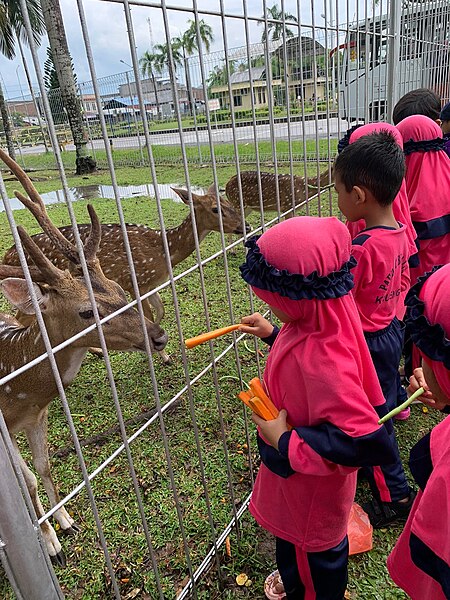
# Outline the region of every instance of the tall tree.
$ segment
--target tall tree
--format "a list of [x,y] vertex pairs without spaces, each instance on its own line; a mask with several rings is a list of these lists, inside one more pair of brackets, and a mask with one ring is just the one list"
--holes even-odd
[[[188,20],[189,26],[182,36],[175,38],[175,44],[179,46],[182,52],[185,72],[186,84],[188,99],[189,111],[192,112],[193,99],[192,98],[192,89],[190,73],[188,61],[188,57],[192,55],[195,51],[199,52],[202,50],[199,46],[197,32],[197,26],[195,20]],[[198,31],[200,39],[200,46],[203,42],[207,53],[209,53],[211,43],[214,41],[213,31],[211,26],[202,19],[198,23]]]
[[[17,38],[28,45],[29,41],[25,28],[19,0],[0,0],[0,53],[9,59],[15,58],[15,45]],[[39,0],[26,0],[27,6],[35,43],[39,45],[41,36],[45,31],[43,18]],[[9,155],[15,160],[15,152],[12,133],[12,127],[6,103],[1,85],[0,86],[0,113],[3,123],[4,131]]]
[[82,107],[77,92],[71,57],[69,52],[59,0],[40,0],[45,21],[48,38],[57,75],[60,86],[62,102],[67,114],[76,150],[76,174],[80,175],[96,171],[96,163],[92,156],[88,153],[87,144],[82,114]]
[[[264,18],[267,16],[268,21],[267,28],[267,33],[270,40],[279,40],[283,39],[283,11],[275,4],[270,8],[266,8],[266,15],[261,16]],[[297,23],[298,21],[294,15],[284,12],[284,20],[291,21]],[[294,37],[293,31],[286,26],[285,31],[286,38],[290,38]],[[266,33],[266,29],[264,29],[261,39],[261,43],[265,43],[267,38]],[[258,25],[264,26],[265,22],[258,22]]]
[[159,118],[160,112],[160,104],[159,102],[157,84],[155,74],[157,57],[155,54],[147,50],[140,59],[139,62],[141,68],[141,72],[144,77],[147,76],[152,80],[152,84],[154,89],[156,106],[157,108],[157,115]]

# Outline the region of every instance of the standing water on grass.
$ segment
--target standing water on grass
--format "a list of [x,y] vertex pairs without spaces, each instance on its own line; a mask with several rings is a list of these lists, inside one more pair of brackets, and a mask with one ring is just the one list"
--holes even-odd
[[[114,199],[114,190],[112,186],[104,185],[88,185],[84,186],[74,187],[69,189],[70,197],[71,201],[88,200],[98,198],[107,198]],[[149,184],[141,185],[119,186],[118,188],[121,199],[137,196],[147,196],[155,198],[155,189],[153,185]],[[175,202],[183,202],[180,198],[172,189],[172,187],[186,187],[179,184],[158,184],[159,195],[161,199],[169,199]],[[64,203],[64,194],[62,189],[41,194],[41,197],[45,205],[51,204]],[[10,198],[11,208],[14,210],[24,208],[21,202],[15,198]],[[191,192],[199,194],[204,194],[204,189],[191,186]],[[0,212],[4,210],[3,202],[0,203]]]

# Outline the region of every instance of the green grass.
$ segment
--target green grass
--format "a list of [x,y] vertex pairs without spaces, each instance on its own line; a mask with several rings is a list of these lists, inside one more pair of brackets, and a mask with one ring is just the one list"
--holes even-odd
[[[213,376],[210,371],[192,386],[192,404],[188,393],[184,394],[177,405],[165,414],[164,419],[175,482],[192,563],[196,569],[211,546],[211,537],[193,426],[194,415],[205,471],[205,479],[216,531],[220,533],[233,516],[233,503],[239,506],[251,490],[250,461],[256,470],[258,462],[253,427],[235,395],[239,390],[239,382],[222,377],[238,374],[235,357],[232,351],[216,365],[220,396],[216,396]],[[94,492],[123,597],[138,588],[142,598],[157,599],[155,582],[125,457],[123,453],[92,481]],[[166,598],[172,598],[188,574],[160,428],[156,422],[132,444],[132,454]],[[247,512],[239,524],[239,537],[234,530],[230,537],[231,557],[227,556],[223,547],[219,550],[222,566],[221,577],[214,568],[201,580],[198,591],[199,599],[263,598],[262,588],[265,577],[274,567],[273,542]],[[111,598],[109,583],[89,504],[84,491],[67,505],[82,530],[74,539],[60,536],[69,565],[56,571],[67,599],[97,600]],[[67,394],[79,438],[85,439],[98,435],[114,426],[117,421],[103,361],[89,355]],[[402,527],[393,527],[374,534],[374,550],[364,555],[351,558],[349,589],[353,600],[407,598],[390,580],[384,562]],[[206,298],[212,329],[237,320],[250,311],[249,295],[237,271],[245,253],[240,249],[227,257],[232,303],[228,307],[223,257],[205,266]],[[155,404],[146,358],[138,354],[110,353],[123,418],[128,419],[154,408]],[[60,405],[57,399],[50,405],[49,432],[52,472],[63,494],[80,482],[80,468],[73,452],[59,457],[57,451],[71,446],[71,439]],[[162,405],[168,402],[185,383],[172,294],[168,288],[162,294],[166,309],[164,324],[170,336],[168,348],[174,363],[165,367],[155,357],[155,368]],[[176,282],[183,335],[189,337],[205,330],[206,324],[198,270]],[[433,411],[425,414],[415,405],[410,421],[396,425],[402,454],[405,461],[410,447],[440,419]],[[142,197],[122,201],[126,221],[159,226],[155,204]],[[111,433],[100,443],[87,445],[83,451],[89,471],[93,470],[121,444],[119,433]],[[190,378],[194,377],[210,359],[209,346],[201,346],[188,353]],[[179,224],[187,213],[187,206],[163,200],[163,211],[167,227]],[[117,169],[118,180],[122,185],[148,182],[149,169]],[[239,355],[243,377],[247,380],[257,374],[256,357],[240,343]],[[93,203],[103,223],[117,221],[115,202],[95,199]],[[183,183],[183,174],[179,167],[158,168],[158,182]],[[220,249],[220,236],[212,232],[201,244],[203,259]],[[211,183],[212,169],[191,168],[191,183],[205,186]],[[11,238],[4,214],[0,214],[0,249],[2,253],[10,246]],[[65,206],[48,206],[49,217],[58,225],[68,223]],[[39,229],[26,211],[15,211],[16,220],[33,233]],[[324,216],[335,209],[335,195],[326,193],[322,195],[321,209]],[[234,577],[243,571],[253,580],[249,588],[237,588]],[[81,222],[87,222],[85,201],[74,202],[75,213]],[[9,600],[14,596],[5,580],[0,580],[0,597]],[[40,191],[57,188],[57,179],[35,182]],[[217,172],[222,186],[233,173],[233,167],[223,167]],[[107,182],[107,173],[97,173],[80,183]],[[228,335],[214,343],[216,356],[232,340]],[[191,256],[175,269],[177,274],[195,263],[195,256]],[[233,499],[225,466],[227,456],[229,460]],[[126,431],[130,436],[141,424],[129,423]],[[253,212],[248,219],[253,225],[259,225],[259,216]],[[311,214],[318,214],[319,203],[315,200],[310,207]],[[367,489],[361,488],[358,498],[367,497]],[[70,185],[79,185],[78,178],[70,178]],[[41,499],[46,503],[45,493],[40,483]],[[218,402],[223,416],[221,423]]]

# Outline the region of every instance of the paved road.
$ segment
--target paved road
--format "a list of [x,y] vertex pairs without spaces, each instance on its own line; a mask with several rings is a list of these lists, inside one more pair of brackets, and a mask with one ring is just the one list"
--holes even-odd
[[[348,129],[348,122],[334,117],[328,120],[324,119],[306,121],[304,125],[306,138],[314,139],[317,135],[319,139],[330,137],[336,138],[341,133]],[[152,145],[180,145],[179,133],[162,133],[151,135]],[[186,145],[205,144],[209,143],[209,134],[207,130],[202,130],[197,133],[191,131],[185,132],[183,136]],[[212,123],[212,138],[214,143],[229,143],[233,141],[233,131],[231,127],[222,129],[215,129]],[[255,133],[253,126],[236,127],[236,137],[238,142],[250,142],[254,140]],[[132,137],[114,138],[113,143],[113,148],[135,148],[139,147],[138,136],[130,136]],[[274,137],[278,140],[288,140],[288,123],[277,123],[273,125]],[[259,141],[266,141],[271,139],[272,135],[270,125],[265,124],[256,126],[256,136]],[[303,135],[303,122],[293,122],[290,126],[290,134],[293,139],[301,139]],[[44,145],[22,148],[22,154],[33,154],[45,152]],[[104,148],[103,140],[99,139],[88,145],[98,150]],[[74,150],[74,144],[67,144],[65,150]],[[144,136],[140,136],[141,146],[145,144]]]

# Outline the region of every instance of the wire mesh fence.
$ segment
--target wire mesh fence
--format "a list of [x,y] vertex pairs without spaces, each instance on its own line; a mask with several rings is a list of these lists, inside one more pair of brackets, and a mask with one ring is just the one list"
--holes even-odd
[[[99,58],[93,54],[85,1],[77,0],[78,16],[92,81],[78,84],[78,100],[82,106],[88,150],[107,175],[99,182],[93,177],[88,186],[71,185],[76,152],[59,90],[46,89],[35,46],[31,55],[39,87],[27,105],[25,95],[9,104],[9,112],[17,117],[13,128],[21,165],[33,169],[58,169],[59,179],[51,182],[53,196],[41,195],[53,224],[64,227],[72,245],[68,247],[42,217],[43,206],[33,210],[60,251],[59,268],[71,261],[70,275],[52,270],[40,260],[40,275],[27,267],[26,256],[36,252],[17,227],[19,223],[32,235],[41,229],[11,198],[11,176],[3,168],[0,189],[5,211],[0,215],[3,251],[16,243],[15,263],[24,271],[28,288],[25,306],[36,316],[20,325],[10,316],[0,320],[0,435],[14,469],[0,476],[14,498],[4,508],[0,522],[0,557],[9,580],[0,580],[1,597],[32,598],[212,598],[259,597],[264,574],[271,566],[270,543],[249,517],[247,507],[259,459],[247,413],[235,397],[251,377],[261,376],[268,350],[239,332],[186,352],[184,339],[233,322],[258,309],[264,311],[240,280],[237,269],[244,256],[242,240],[267,228],[287,214],[337,215],[337,207],[329,186],[336,141],[353,122],[390,118],[395,101],[408,90],[427,85],[448,101],[448,1],[422,2],[281,2],[278,12],[269,12],[267,3],[191,3],[142,0],[96,0],[96,11],[114,7],[129,45],[132,70],[104,78],[95,77]],[[158,70],[149,66],[144,77],[134,35],[137,21],[149,17],[165,36],[165,58]],[[181,18],[192,21],[199,54],[172,44],[171,23]],[[95,270],[94,242],[86,242],[88,217],[86,202],[91,201],[102,224],[98,253],[103,274]],[[21,461],[18,448],[27,460],[31,458],[50,499],[44,510],[35,496],[33,477]],[[26,500],[20,517],[26,533],[10,531],[19,489]],[[203,21],[211,24],[217,51],[206,53],[201,34]],[[269,207],[260,186],[263,172],[272,176],[274,203]],[[56,496],[46,470],[46,451],[63,499]],[[31,538],[21,564],[16,537]],[[36,238],[46,255],[56,257],[44,235]],[[2,288],[7,299],[24,308],[7,284]],[[92,345],[102,348],[102,360],[87,352]],[[241,37],[242,46],[230,48],[229,38]],[[17,447],[8,434],[25,433]],[[67,567],[51,569],[48,556]],[[154,354],[156,350],[169,352],[172,360]],[[25,0],[19,0],[28,27]],[[239,587],[234,575],[247,574]],[[64,531],[77,535],[62,540]],[[49,410],[48,444],[45,427]],[[39,190],[39,174],[32,175]],[[56,532],[49,525],[53,516]]]

